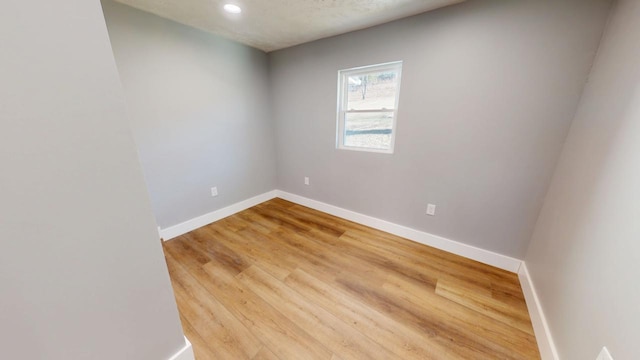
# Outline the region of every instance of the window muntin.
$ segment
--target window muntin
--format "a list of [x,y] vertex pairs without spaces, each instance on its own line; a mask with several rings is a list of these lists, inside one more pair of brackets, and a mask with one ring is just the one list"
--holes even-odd
[[358,150],[388,153],[393,153],[396,123],[396,117],[400,86],[402,61],[356,68],[339,71],[339,83],[337,139],[337,147],[341,149]]

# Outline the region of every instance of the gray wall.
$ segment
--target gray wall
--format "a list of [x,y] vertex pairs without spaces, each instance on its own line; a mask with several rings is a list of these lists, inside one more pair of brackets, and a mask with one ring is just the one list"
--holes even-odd
[[[211,35],[108,0],[103,0],[103,6],[118,68],[125,91],[133,130],[158,225],[164,228],[274,189],[276,176],[274,133],[268,97],[268,59],[266,54],[258,50]],[[217,186],[220,195],[214,198],[210,194],[211,186]]]
[[607,346],[615,359],[640,359],[640,287],[638,281],[640,256],[640,2],[633,0],[619,0],[609,23],[587,86],[548,193],[526,257],[526,262],[539,296],[560,355],[562,359],[595,359],[602,346]]
[[5,0],[0,11],[0,242],[0,357],[7,359],[167,359],[184,345],[176,307],[134,144],[126,118],[124,100],[99,1],[71,0],[61,2]]
[[[476,0],[389,24],[271,53],[272,96],[277,132],[278,189],[290,192],[514,257],[523,258],[554,167],[586,80],[610,8],[607,0],[570,0],[488,1]],[[393,155],[335,150],[337,70],[396,60],[404,60],[395,151]],[[427,202],[437,204],[436,217],[425,216]],[[310,176],[311,186],[303,185],[303,176]]]

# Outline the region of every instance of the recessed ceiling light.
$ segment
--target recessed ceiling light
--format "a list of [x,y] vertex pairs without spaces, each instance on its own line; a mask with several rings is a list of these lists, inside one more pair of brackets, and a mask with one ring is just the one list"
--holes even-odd
[[238,6],[234,4],[225,4],[224,7],[223,7],[226,12],[233,14],[240,14],[242,11],[242,9]]

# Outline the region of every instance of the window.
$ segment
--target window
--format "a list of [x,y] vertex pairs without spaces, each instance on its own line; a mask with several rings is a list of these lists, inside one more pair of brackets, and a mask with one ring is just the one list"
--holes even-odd
[[387,153],[393,153],[402,64],[402,61],[384,64],[361,67],[339,71],[338,88],[337,141],[337,149],[359,150]]

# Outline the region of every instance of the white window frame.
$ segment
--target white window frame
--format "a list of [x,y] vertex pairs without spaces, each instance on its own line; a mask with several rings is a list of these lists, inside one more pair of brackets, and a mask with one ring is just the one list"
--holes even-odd
[[[351,68],[338,71],[338,89],[337,112],[337,125],[336,148],[346,150],[374,152],[379,153],[393,154],[394,150],[396,133],[400,91],[401,86],[402,61],[396,61],[387,63]],[[395,95],[395,109],[389,109],[383,108],[381,109],[351,110],[344,108],[348,103],[348,78],[354,76],[375,72],[385,71],[386,70],[394,70],[397,74],[397,87]],[[356,146],[348,146],[344,145],[345,128],[345,122],[346,114],[351,113],[372,113],[370,112],[385,113],[393,113],[390,145],[389,149],[381,149]]]

